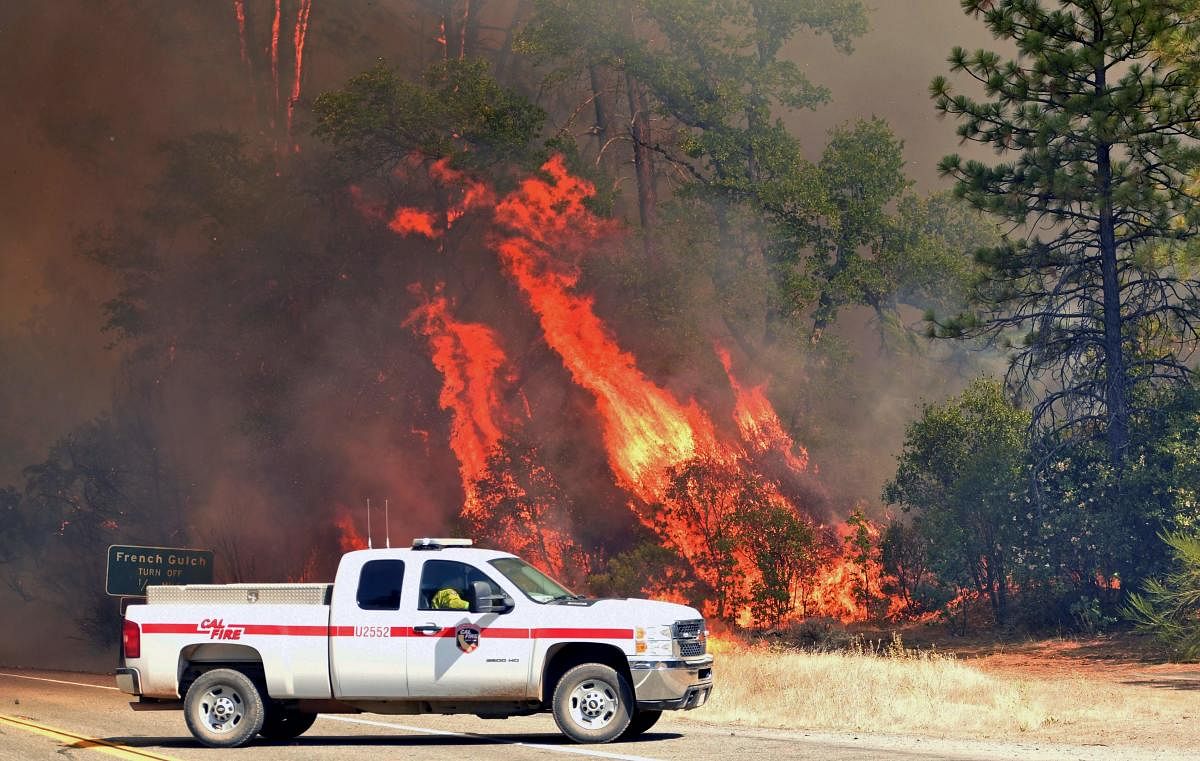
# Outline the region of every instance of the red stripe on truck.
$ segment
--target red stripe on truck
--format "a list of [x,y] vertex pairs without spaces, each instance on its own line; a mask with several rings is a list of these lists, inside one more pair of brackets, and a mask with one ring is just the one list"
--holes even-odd
[[[535,629],[492,627],[484,627],[480,629],[482,637],[504,639],[633,639],[633,629],[603,628],[539,628]],[[224,628],[241,630],[245,635],[264,636],[316,636],[349,637],[356,636],[356,626],[326,626],[247,624],[229,624]],[[141,625],[142,634],[208,634],[210,630],[200,628],[199,624],[163,623],[146,623]],[[428,635],[417,632],[411,627],[395,627],[390,627],[390,637],[455,637],[456,627],[443,627],[435,634]]]
[[[482,627],[480,631],[481,636],[488,638],[525,639],[530,639],[530,630],[522,628]],[[421,637],[456,637],[456,627],[443,627],[436,633],[428,634],[410,629],[406,636]]]
[[148,623],[141,624],[143,634],[188,634],[197,633],[200,631],[197,624]]
[[[481,635],[490,638],[525,639],[530,637],[530,629],[490,627],[481,628]],[[453,630],[451,630],[451,636],[453,636]]]

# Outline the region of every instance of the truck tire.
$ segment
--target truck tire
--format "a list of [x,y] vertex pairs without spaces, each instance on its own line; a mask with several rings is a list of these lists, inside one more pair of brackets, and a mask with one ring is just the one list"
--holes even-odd
[[193,736],[206,746],[226,748],[242,746],[251,740],[262,728],[265,713],[261,693],[251,679],[239,671],[223,668],[205,672],[190,685],[184,701],[185,721]]
[[283,741],[294,739],[302,734],[310,728],[318,717],[316,713],[305,712],[273,704],[267,704],[262,727],[259,731],[259,735],[268,740]]
[[640,710],[635,713],[625,731],[621,734],[619,739],[623,740],[627,740],[635,738],[645,733],[657,723],[662,714],[662,710]]
[[578,665],[566,672],[556,686],[552,701],[553,714],[558,728],[569,738],[580,743],[607,743],[619,737],[628,727],[634,705],[633,693],[625,677],[609,666],[593,663]]

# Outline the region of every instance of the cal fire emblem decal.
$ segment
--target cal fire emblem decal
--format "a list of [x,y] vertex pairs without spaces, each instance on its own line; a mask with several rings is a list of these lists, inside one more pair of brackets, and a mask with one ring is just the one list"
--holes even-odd
[[479,627],[469,623],[462,623],[457,626],[455,632],[455,637],[458,648],[465,653],[470,653],[477,649],[481,631]]

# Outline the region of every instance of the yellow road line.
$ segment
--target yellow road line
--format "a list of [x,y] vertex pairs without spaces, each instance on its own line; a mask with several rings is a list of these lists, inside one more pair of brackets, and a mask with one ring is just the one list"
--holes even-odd
[[88,737],[21,718],[0,714],[0,724],[55,739],[71,748],[89,749],[112,755],[119,758],[140,760],[151,759],[159,761],[176,761],[174,758],[96,738]]

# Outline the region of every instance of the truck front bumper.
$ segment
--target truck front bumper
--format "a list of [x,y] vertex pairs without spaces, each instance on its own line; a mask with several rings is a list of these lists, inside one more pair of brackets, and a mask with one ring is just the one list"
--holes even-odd
[[707,656],[685,660],[670,659],[656,660],[630,660],[630,667],[638,709],[645,710],[687,710],[699,707],[707,701],[713,685],[712,672],[713,656]]
[[140,678],[140,674],[136,668],[120,667],[115,670],[115,676],[117,688],[121,691],[128,694],[137,695],[141,695]]

